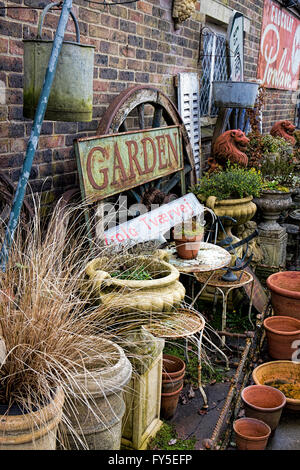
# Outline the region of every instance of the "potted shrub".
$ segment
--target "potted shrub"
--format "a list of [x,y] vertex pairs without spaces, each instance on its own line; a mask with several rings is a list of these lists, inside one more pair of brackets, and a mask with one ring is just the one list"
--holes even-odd
[[261,195],[253,201],[259,207],[262,213],[263,221],[259,224],[259,228],[265,230],[281,230],[281,228],[277,221],[281,213],[289,209],[292,205],[291,190],[294,174],[294,166],[290,158],[283,157],[282,154],[277,156],[269,157],[264,158],[260,165],[259,171],[263,179]]
[[261,176],[255,170],[251,170],[228,164],[227,168],[223,171],[210,173],[203,176],[199,183],[193,186],[191,190],[206,206],[214,211],[217,216],[228,216],[236,220],[236,224],[229,222],[225,222],[226,228],[227,236],[233,237],[231,230],[231,226],[243,224],[252,219],[256,212],[257,208],[253,201],[253,197],[259,196],[262,186]]
[[194,259],[197,257],[203,237],[204,233],[204,226],[199,222],[195,220],[191,220],[175,226],[173,233],[176,249],[178,256],[183,259]]

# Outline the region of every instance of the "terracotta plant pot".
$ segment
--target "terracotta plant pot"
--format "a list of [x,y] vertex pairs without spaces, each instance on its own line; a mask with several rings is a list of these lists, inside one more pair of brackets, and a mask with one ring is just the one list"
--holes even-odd
[[180,388],[183,383],[183,381],[185,374],[185,370],[186,366],[183,360],[175,356],[165,354],[163,357],[162,385],[162,393],[171,393],[176,391]]
[[178,404],[179,396],[183,388],[183,383],[180,388],[170,393],[162,393],[161,396],[161,407],[160,414],[163,419],[170,419],[174,416]]
[[252,385],[243,389],[241,395],[244,404],[246,417],[250,418],[254,418],[262,421],[270,427],[272,432],[274,432],[279,423],[283,408],[286,404],[286,396],[279,390],[270,386],[260,385]]
[[203,238],[203,234],[202,234],[192,237],[182,236],[182,238],[178,239],[179,238],[175,239],[175,244],[177,253],[180,258],[191,260],[189,259],[194,259],[197,257]]
[[283,360],[292,360],[293,353],[295,352],[295,348],[293,346],[294,341],[300,340],[300,321],[293,317],[281,316],[275,316],[264,319],[264,325],[267,338],[269,355],[274,359]]
[[165,354],[163,357],[162,387],[161,402],[161,409],[160,413],[162,418],[167,419],[171,419],[175,413],[178,403],[180,393],[183,387],[183,383],[185,371],[186,366],[183,360],[175,356]]
[[300,320],[300,271],[284,271],[273,274],[267,278],[267,286],[271,292],[271,300],[274,312],[275,315],[279,315],[293,317]]
[[252,418],[242,418],[235,421],[233,425],[234,430],[236,435],[236,443],[238,450],[264,450],[267,444],[271,431],[270,427],[262,421]]

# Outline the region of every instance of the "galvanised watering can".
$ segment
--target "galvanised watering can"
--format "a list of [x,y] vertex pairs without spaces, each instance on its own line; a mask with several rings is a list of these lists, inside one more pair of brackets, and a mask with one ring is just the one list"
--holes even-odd
[[[45,120],[62,121],[92,121],[93,87],[94,51],[94,46],[80,44],[80,35],[78,23],[76,18],[72,12],[70,12],[72,18],[74,22],[76,31],[76,42],[64,41],[58,61],[56,72],[51,91],[45,115]],[[24,117],[33,119],[44,80],[53,44],[53,40],[46,40],[41,38],[42,27],[46,13],[52,8],[56,6],[60,6],[60,3],[51,3],[45,7],[40,17],[37,38],[24,40],[24,87],[23,91],[24,95],[23,113]]]

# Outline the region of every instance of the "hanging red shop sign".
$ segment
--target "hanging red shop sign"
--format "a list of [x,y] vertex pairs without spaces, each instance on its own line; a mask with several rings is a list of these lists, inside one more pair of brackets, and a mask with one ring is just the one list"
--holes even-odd
[[260,79],[262,84],[268,88],[273,88],[285,90],[297,90],[298,88],[300,57],[300,21],[294,16],[271,0],[265,0],[264,5],[264,10],[258,67],[258,79]]

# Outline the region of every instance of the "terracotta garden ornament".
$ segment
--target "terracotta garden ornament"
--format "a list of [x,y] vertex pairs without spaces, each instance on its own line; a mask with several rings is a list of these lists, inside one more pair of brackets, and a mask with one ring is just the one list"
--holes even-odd
[[279,137],[283,138],[293,146],[296,144],[296,140],[294,136],[294,133],[296,128],[291,122],[287,120],[282,120],[284,121],[279,121],[275,123],[270,132],[270,134],[274,137]]
[[[229,160],[233,164],[238,164],[245,167],[248,165],[248,158],[245,152],[250,142],[250,140],[246,137],[245,133],[240,130],[229,130],[220,135],[216,140],[213,149],[213,154],[215,163],[220,165],[224,168]],[[212,161],[210,165],[212,167]]]

